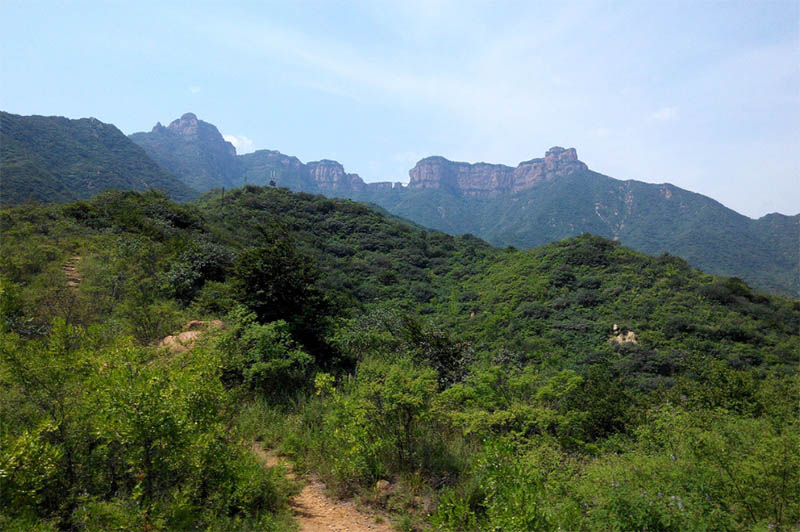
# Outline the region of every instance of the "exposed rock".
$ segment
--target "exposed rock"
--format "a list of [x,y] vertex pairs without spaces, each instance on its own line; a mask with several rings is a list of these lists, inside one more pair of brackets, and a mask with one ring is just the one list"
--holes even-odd
[[409,173],[410,179],[409,188],[417,188],[446,189],[472,196],[491,197],[518,192],[532,187],[538,183],[555,179],[588,168],[585,164],[578,160],[575,148],[554,147],[546,152],[545,157],[522,162],[515,168],[499,164],[454,162],[439,156],[429,157],[421,160]]
[[394,487],[391,482],[382,479],[376,482],[375,489],[379,498],[388,498],[389,494],[390,496],[394,490]]
[[393,182],[374,182],[372,183],[366,183],[366,189],[376,191],[388,190],[392,190],[393,186]]
[[355,191],[362,190],[367,187],[363,180],[356,174],[351,174],[345,173],[343,166],[336,161],[324,159],[323,160],[310,162],[306,164],[310,176],[317,187],[323,190],[340,190]]
[[618,344],[630,343],[633,344],[638,344],[638,342],[635,333],[632,331],[623,332],[618,326],[617,324],[614,324],[612,328],[612,336],[609,340],[609,342],[614,342]]
[[180,353],[192,349],[203,332],[212,329],[225,329],[225,324],[219,320],[202,321],[194,320],[187,323],[184,327],[187,330],[176,335],[170,335],[162,339],[157,346],[160,348],[165,348],[174,353]]

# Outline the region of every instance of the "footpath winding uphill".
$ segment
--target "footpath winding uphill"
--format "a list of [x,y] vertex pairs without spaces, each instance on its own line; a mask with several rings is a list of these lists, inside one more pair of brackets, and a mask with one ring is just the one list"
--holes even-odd
[[[335,500],[325,495],[324,486],[318,479],[305,479],[305,485],[299,494],[293,498],[291,503],[295,518],[299,525],[300,532],[394,532],[392,528],[383,522],[379,522],[380,517],[359,511],[352,502]],[[177,335],[168,336],[161,340],[159,347],[164,348],[173,353],[180,353],[192,349],[200,335],[210,328],[225,328],[224,324],[218,320],[210,321],[191,321],[185,325],[185,331]],[[267,453],[258,442],[253,442],[252,451],[265,467],[275,467],[282,464],[288,471],[288,477],[294,480],[295,476],[288,462],[271,453]]]
[[[376,516],[361,512],[350,502],[334,500],[324,494],[324,486],[319,480],[309,479],[303,489],[291,502],[294,515],[300,526],[300,532],[394,532],[392,528],[384,523],[376,522]],[[280,458],[265,451],[258,443],[254,443],[252,449],[265,466],[272,467],[283,465],[289,468],[289,478],[294,478],[289,464]]]

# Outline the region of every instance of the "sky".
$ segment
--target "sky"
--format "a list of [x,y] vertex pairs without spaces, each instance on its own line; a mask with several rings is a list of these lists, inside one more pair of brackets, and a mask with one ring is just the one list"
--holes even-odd
[[333,158],[367,181],[408,181],[408,171],[422,156],[439,155],[458,161],[516,164],[542,155],[551,146],[574,147],[591,169],[616,178],[671,184],[711,197],[747,216],[800,213],[800,0],[722,1],[484,1],[412,0],[363,2],[227,1],[48,2],[1,0],[0,5],[0,109],[13,113],[97,118],[114,124],[127,134],[150,130],[157,121],[166,124],[188,111],[213,124],[243,153],[257,149],[276,149],[305,161]]

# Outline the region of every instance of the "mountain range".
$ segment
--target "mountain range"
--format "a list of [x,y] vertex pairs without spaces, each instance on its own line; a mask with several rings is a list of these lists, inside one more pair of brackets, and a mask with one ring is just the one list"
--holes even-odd
[[708,197],[668,184],[653,184],[632,180],[618,180],[589,169],[573,148],[552,147],[543,157],[527,160],[514,167],[499,164],[454,162],[439,156],[423,158],[409,172],[408,186],[397,182],[366,183],[358,174],[348,173],[338,161],[326,160],[303,163],[297,158],[269,149],[238,156],[215,127],[188,113],[165,128],[158,123],[151,132],[130,135],[155,161],[204,193],[214,188],[273,184],[294,190],[348,198],[377,205],[421,225],[453,234],[473,233],[497,246],[528,248],[587,232],[613,239],[633,248],[651,254],[669,253],[686,258],[692,265],[715,274],[740,277],[762,290],[796,297],[800,294],[798,248],[800,240],[800,214],[790,216],[774,213],[755,220],[742,215]]
[[347,172],[341,163],[326,159],[304,163],[297,158],[271,149],[237,156],[234,145],[224,140],[217,127],[188,112],[165,127],[158,122],[151,131],[124,136],[115,126],[92,119],[71,120],[58,117],[23,116],[1,113],[0,171],[2,203],[20,203],[29,199],[64,202],[87,197],[107,188],[143,190],[150,188],[165,190],[174,199],[187,200],[215,189],[275,185],[299,191],[342,197],[376,205],[391,213],[430,228],[453,234],[474,234],[497,246],[528,248],[584,233],[597,234],[650,254],[670,253],[685,258],[690,264],[713,274],[739,277],[760,290],[796,297],[800,296],[798,246],[800,239],[800,215],[770,214],[754,221],[709,198],[672,185],[618,180],[589,169],[573,148],[552,147],[541,157],[524,161],[515,167],[500,164],[455,162],[439,156],[423,158],[409,172],[409,185],[393,182],[366,183],[358,174]]

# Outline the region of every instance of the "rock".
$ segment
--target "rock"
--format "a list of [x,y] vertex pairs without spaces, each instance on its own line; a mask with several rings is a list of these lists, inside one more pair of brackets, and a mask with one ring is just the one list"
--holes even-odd
[[363,180],[356,174],[351,174],[345,173],[343,166],[337,161],[323,159],[325,160],[309,162],[306,165],[310,176],[317,187],[324,190],[342,190],[353,191],[362,190],[367,187]]
[[375,484],[375,489],[379,497],[387,497],[394,491],[394,487],[389,481],[381,479]]
[[202,321],[198,320],[192,320],[183,327],[187,330],[176,335],[170,335],[162,339],[157,346],[160,348],[165,348],[174,353],[180,353],[192,349],[202,332],[211,328],[225,329],[224,323],[219,320]]
[[499,164],[454,162],[439,156],[428,157],[419,161],[409,172],[410,179],[409,188],[418,188],[445,189],[471,196],[492,197],[521,191],[532,187],[539,183],[553,180],[588,168],[585,164],[578,160],[575,148],[554,147],[546,152],[545,157],[522,162],[515,168]]
[[612,328],[612,336],[609,340],[609,342],[620,344],[627,343],[638,344],[637,337],[633,331],[628,331],[624,334],[617,324],[614,324]]
[[197,339],[201,333],[195,330],[193,331],[186,331],[176,335],[170,335],[161,340],[158,345],[159,348],[165,348],[174,353],[180,353],[189,350],[194,347]]
[[390,190],[394,187],[392,182],[374,182],[372,183],[367,183],[366,186],[367,190],[376,191]]

